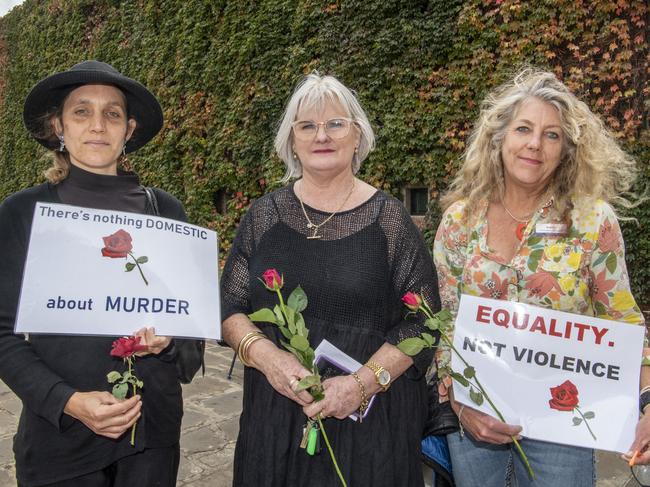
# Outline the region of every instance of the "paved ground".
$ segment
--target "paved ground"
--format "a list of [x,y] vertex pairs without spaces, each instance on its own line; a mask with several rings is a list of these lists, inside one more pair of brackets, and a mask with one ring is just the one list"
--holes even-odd
[[[191,384],[184,387],[185,407],[181,444],[182,456],[178,483],[178,487],[221,487],[232,486],[232,461],[242,397],[242,367],[238,362],[231,381],[226,376],[233,353],[228,349],[210,343],[206,352],[206,377],[199,377]],[[0,381],[0,487],[16,487],[11,444],[21,407],[16,397]],[[629,470],[616,454],[599,454],[599,476],[598,487],[634,487],[636,482],[630,479]]]

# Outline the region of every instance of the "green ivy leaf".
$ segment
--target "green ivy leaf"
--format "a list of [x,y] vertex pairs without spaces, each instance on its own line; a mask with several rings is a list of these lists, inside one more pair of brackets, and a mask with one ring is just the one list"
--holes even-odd
[[249,319],[254,322],[266,322],[273,323],[277,325],[276,317],[272,310],[268,308],[263,308],[248,315]]
[[128,392],[128,384],[126,383],[121,383],[114,385],[112,391],[113,396],[117,398],[118,399],[125,399]]
[[574,427],[575,426],[580,425],[582,421],[582,419],[578,417],[573,417],[572,419]]
[[403,353],[409,356],[414,356],[421,352],[424,347],[426,346],[426,342],[420,338],[416,337],[408,338],[398,343],[397,348]]
[[113,383],[120,379],[121,379],[122,375],[118,372],[116,371],[112,371],[107,374],[107,379],[109,383]]
[[137,263],[142,264],[147,263],[148,261],[148,257],[144,256],[142,256],[136,259]]
[[298,313],[303,311],[307,307],[308,299],[303,289],[298,285],[293,291],[290,295],[287,301],[287,305],[292,308]]
[[308,340],[304,337],[300,335],[293,335],[290,341],[291,346],[295,348],[297,350],[303,352],[307,351],[310,348]]
[[131,262],[127,262],[125,265],[125,272],[130,272],[135,268],[135,264]]

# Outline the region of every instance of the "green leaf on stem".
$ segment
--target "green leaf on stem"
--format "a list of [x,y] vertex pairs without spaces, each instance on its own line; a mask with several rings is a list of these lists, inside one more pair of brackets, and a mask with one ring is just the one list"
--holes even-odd
[[460,383],[462,386],[467,387],[469,386],[469,383],[466,378],[462,375],[456,372],[452,371],[450,375],[451,375],[453,379]]
[[139,380],[136,383],[137,388],[142,389],[144,385],[143,381]]
[[148,257],[144,256],[142,256],[136,259],[136,260],[138,264],[143,264],[148,262]]
[[474,367],[470,366],[469,366],[464,369],[463,374],[467,379],[471,379],[475,377],[475,371]]
[[296,329],[298,334],[305,337],[306,338],[308,338],[309,331],[306,327],[305,323],[304,318],[300,312],[297,312],[295,321],[296,325]]
[[282,326],[278,325],[278,327],[283,336],[288,340],[290,340],[292,336],[293,336],[285,326]]
[[574,427],[575,426],[577,426],[581,424],[582,420],[581,418],[577,417],[573,417],[572,419]]
[[304,353],[305,360],[307,364],[306,363],[306,368],[309,370],[313,372],[317,372],[317,368],[314,365],[314,361],[315,355],[314,350],[310,347]]
[[431,347],[434,345],[435,341],[435,338],[430,334],[425,332],[421,334],[422,338],[425,342],[427,346],[427,347]]
[[433,331],[437,331],[439,328],[439,320],[434,319],[430,318],[427,318],[424,323],[426,327]]
[[301,379],[298,384],[296,388],[299,391],[305,390],[311,387],[315,386],[320,385],[320,377],[315,375],[308,375]]
[[481,392],[477,391],[473,388],[471,388],[469,392],[470,396],[470,398],[475,404],[479,406],[483,403],[484,399],[483,395]]
[[441,310],[437,312],[434,316],[438,318],[440,321],[444,322],[448,322],[452,320],[453,316],[449,310],[447,309],[441,309]]
[[118,372],[116,371],[112,371],[107,374],[107,379],[109,383],[113,383],[120,379],[121,379],[122,375]]
[[290,339],[291,346],[300,351],[303,352],[307,351],[310,347],[309,343],[307,339],[300,335],[295,335]]
[[279,305],[275,305],[273,311],[276,317],[276,324],[278,324],[278,326],[283,325],[285,325],[285,321],[281,309]]
[[292,292],[289,297],[287,301],[287,305],[295,310],[295,312],[301,312],[307,307],[308,301],[307,296],[299,284]]
[[125,265],[125,272],[130,272],[135,268],[135,264],[131,262],[127,262]]
[[586,419],[591,419],[595,418],[595,413],[592,411],[588,411],[583,414]]
[[267,308],[263,308],[248,315],[249,319],[254,322],[268,322],[278,324],[275,315],[271,309]]
[[117,398],[118,399],[125,399],[128,392],[128,384],[124,383],[121,383],[114,385],[112,391],[113,396]]
[[290,307],[285,306],[285,310],[287,322],[287,325],[290,332],[295,335],[297,332],[295,322],[295,311]]
[[409,356],[413,356],[418,354],[425,347],[426,343],[423,339],[416,337],[411,337],[399,342],[397,346],[400,351]]

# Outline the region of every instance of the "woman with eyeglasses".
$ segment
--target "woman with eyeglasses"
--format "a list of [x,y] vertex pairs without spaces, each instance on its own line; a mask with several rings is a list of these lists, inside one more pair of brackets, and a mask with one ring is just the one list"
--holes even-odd
[[[286,108],[275,142],[276,151],[287,166],[286,179],[299,178],[290,184],[257,200],[242,220],[223,273],[222,286],[223,337],[236,350],[242,342],[260,331],[263,335],[246,346],[243,409],[235,455],[233,485],[266,487],[340,485],[327,452],[310,458],[300,446],[306,420],[320,414],[344,476],[349,486],[408,487],[424,485],[418,447],[427,410],[424,374],[433,355],[427,350],[410,359],[395,347],[397,342],[426,330],[420,320],[405,320],[401,298],[407,291],[421,292],[437,308],[437,284],[433,265],[422,238],[401,202],[354,176],[373,147],[374,133],[362,108],[353,93],[334,77],[311,74],[298,85]],[[246,315],[255,310],[276,305],[275,297],[257,279],[269,268],[274,268],[284,277],[283,297],[300,284],[310,300],[304,313],[311,346],[315,349],[324,338],[363,365],[357,371],[324,380],[325,398],[316,402],[306,391],[296,392],[296,383],[310,373],[280,344],[284,340],[275,324],[253,324]],[[374,396],[374,402],[361,422],[348,419],[350,413],[365,413],[365,402]]]

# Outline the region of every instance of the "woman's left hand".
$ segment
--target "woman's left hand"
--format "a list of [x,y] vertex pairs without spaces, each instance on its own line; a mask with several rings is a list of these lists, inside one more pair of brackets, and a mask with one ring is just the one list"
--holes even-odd
[[136,332],[133,336],[140,337],[140,344],[147,347],[146,351],[137,352],[136,356],[142,356],[150,354],[160,354],[164,349],[168,347],[171,342],[171,337],[161,336],[157,336],[155,333],[155,328],[151,327],[148,328],[144,327]]
[[634,460],[634,464],[638,464],[645,465],[650,464],[650,450],[648,446],[650,443],[650,414],[646,414],[642,416],[637,424],[635,434],[635,439],[630,447],[630,451],[622,457],[627,461],[630,461],[633,456],[637,453]]
[[350,375],[344,375],[327,379],[323,383],[325,398],[303,407],[303,412],[310,418],[316,417],[320,413],[322,418],[330,417],[334,417],[338,419],[343,419],[359,409],[361,399],[359,387],[355,379]]

